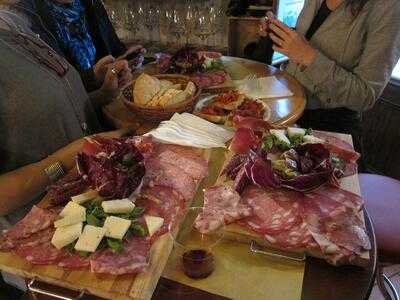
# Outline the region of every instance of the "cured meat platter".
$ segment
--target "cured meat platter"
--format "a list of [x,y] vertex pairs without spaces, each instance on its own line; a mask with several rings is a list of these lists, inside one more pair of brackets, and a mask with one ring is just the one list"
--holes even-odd
[[[109,299],[150,299],[173,246],[172,238],[166,232],[170,231],[173,235],[177,234],[180,222],[184,217],[185,210],[195,198],[201,198],[202,185],[207,181],[210,150],[155,143],[151,138],[139,137],[122,140],[103,139],[96,137],[84,146],[77,159],[78,175],[73,171],[53,187],[40,203],[32,208],[28,215],[4,234],[0,244],[0,269],[7,272],[27,278],[35,278],[44,282]],[[88,184],[98,194],[111,199],[127,197],[139,183],[131,175],[140,173],[140,163],[133,165],[131,152],[122,152],[127,148],[138,150],[143,156],[146,173],[142,181],[140,194],[135,196],[135,207],[143,206],[146,215],[138,218],[131,223],[138,225],[142,221],[144,231],[140,234],[128,235],[130,228],[119,243],[115,238],[105,238],[119,227],[106,229],[107,219],[111,217],[117,219],[124,218],[123,214],[111,215],[104,221],[98,213],[90,212],[91,206],[96,200],[89,199],[86,208],[86,219],[83,223],[84,229],[77,241],[64,247],[66,236],[61,239],[55,238],[62,223],[76,218],[63,214],[67,207],[78,206],[91,191],[82,193]],[[97,216],[103,225],[91,226],[98,229],[105,228],[105,235],[101,243],[105,240],[109,248],[100,248],[98,244],[93,253],[88,253],[85,245],[78,246],[86,230]],[[107,170],[110,157],[113,161],[118,153],[123,154],[123,164],[129,158],[128,164]],[[102,206],[102,215],[113,202],[124,203],[130,201],[126,200],[102,200]],[[150,215],[164,221],[156,229],[145,219]],[[185,176],[185,187],[179,184]],[[129,180],[129,185],[119,184]],[[65,250],[72,245],[72,249]],[[75,224],[62,227],[66,228]]]
[[225,165],[215,185],[204,190],[204,208],[215,213],[202,214],[196,222],[196,229],[205,234],[214,230],[224,223],[225,238],[247,243],[256,242],[255,247],[261,246],[263,253],[273,256],[277,250],[288,259],[310,256],[321,258],[333,265],[355,265],[364,266],[368,264],[371,243],[365,225],[363,210],[363,202],[358,188],[356,161],[360,155],[353,150],[350,136],[323,132],[294,127],[284,128],[275,128],[266,122],[253,118],[235,118],[234,122],[237,129],[230,146],[230,151],[227,155]]

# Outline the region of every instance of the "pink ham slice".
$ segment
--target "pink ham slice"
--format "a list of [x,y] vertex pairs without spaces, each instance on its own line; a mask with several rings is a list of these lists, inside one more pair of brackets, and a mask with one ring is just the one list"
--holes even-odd
[[97,273],[105,273],[115,275],[130,274],[143,272],[149,264],[150,243],[150,239],[134,237],[129,240],[124,242],[124,247],[122,251],[118,253],[114,252],[110,249],[106,249],[95,253],[91,256],[90,261],[91,271]]
[[156,150],[156,152],[153,157],[163,162],[170,163],[182,169],[186,173],[190,175],[194,180],[200,180],[204,178],[207,174],[208,168],[208,164],[205,158],[196,153],[195,151],[188,147],[166,144],[158,144]]
[[184,199],[181,194],[180,194],[173,189],[169,187],[163,186],[155,186],[144,189],[142,192],[142,197],[136,200],[135,205],[145,208],[145,213],[154,216],[158,216],[164,218],[164,223],[162,227],[155,235],[160,236],[169,231],[179,222],[182,212],[186,205]]
[[4,239],[0,244],[0,251],[9,251],[18,247],[22,247],[33,246],[49,241],[50,241],[55,231],[55,229],[51,227],[35,233],[25,238],[17,240],[10,240]]
[[241,201],[241,197],[233,188],[225,186],[214,186],[216,187],[207,188],[204,193],[204,211],[196,218],[195,226],[200,232],[205,233],[210,232],[218,228],[225,223],[228,224],[245,217],[249,216],[251,213],[251,209]]
[[196,191],[196,184],[192,177],[180,168],[171,163],[152,158],[147,160],[145,164],[146,168],[146,174],[144,180],[145,185],[149,185],[150,187],[158,185],[170,187],[180,193],[185,199],[187,201],[193,198]]
[[48,240],[47,242],[41,243],[37,245],[31,246],[22,246],[18,247],[15,251],[16,254],[24,258],[29,262],[36,265],[45,265],[56,264],[61,260],[66,257],[67,253],[65,251],[56,249]]
[[33,206],[30,212],[20,221],[16,224],[10,229],[4,233],[4,238],[8,240],[17,240],[22,239],[28,237],[33,234],[49,227],[52,225],[57,216],[55,213],[38,207],[37,206]]

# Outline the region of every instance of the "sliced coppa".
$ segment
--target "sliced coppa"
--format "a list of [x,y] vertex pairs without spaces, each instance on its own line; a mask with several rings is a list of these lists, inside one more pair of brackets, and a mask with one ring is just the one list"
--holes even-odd
[[162,186],[155,186],[146,188],[142,192],[142,197],[138,198],[135,203],[136,206],[144,207],[147,215],[162,217],[164,221],[162,228],[154,235],[159,236],[171,230],[179,221],[186,204],[184,198],[177,192],[170,187]]
[[89,257],[85,257],[81,256],[78,254],[69,254],[69,253],[58,262],[58,266],[61,267],[71,269],[76,269],[85,268],[89,267],[90,263],[90,261]]
[[24,258],[29,262],[36,265],[46,265],[55,264],[64,258],[67,254],[65,251],[56,249],[49,241],[33,246],[22,246],[18,247],[15,251],[16,254]]
[[170,163],[182,169],[186,173],[190,175],[194,180],[200,180],[204,178],[207,174],[208,168],[208,164],[205,158],[198,154],[193,150],[188,147],[166,144],[159,144],[157,147],[156,152],[154,156],[161,161],[164,162]]
[[57,216],[56,214],[50,211],[40,208],[34,205],[31,210],[22,220],[17,223],[10,229],[4,233],[4,237],[9,240],[15,240],[22,239],[28,237],[33,234],[49,227],[52,225]]
[[251,209],[246,204],[242,202],[240,195],[231,187],[225,186],[214,186],[216,187],[207,188],[204,193],[204,207],[203,211],[196,220],[195,226],[200,232],[205,233],[212,231],[224,224],[228,224],[248,216],[251,214]]
[[149,264],[150,243],[150,239],[144,238],[132,237],[131,239],[124,242],[124,247],[122,251],[118,253],[114,252],[110,249],[106,249],[95,253],[91,256],[90,261],[91,271],[97,273],[105,273],[115,275],[138,273],[143,272]]
[[180,193],[185,199],[187,201],[193,198],[195,194],[196,190],[196,184],[192,177],[180,168],[171,163],[152,158],[147,160],[145,164],[146,168],[146,174],[144,180],[144,184],[150,186],[150,187],[158,185],[170,187]]
[[344,205],[349,208],[354,210],[355,213],[361,210],[364,204],[364,203],[363,199],[359,196],[355,194],[339,188],[333,186],[327,185],[326,185],[318,189],[309,194],[312,195],[318,195],[321,197],[328,197],[336,202],[337,202]]
[[257,217],[257,218],[252,217],[246,220],[250,221],[249,227],[258,229],[257,232],[265,234],[277,234],[283,231],[289,230],[294,226],[302,222],[301,213],[301,208],[297,200],[301,199],[301,194],[296,192],[284,190],[272,190],[266,191],[253,185],[246,188],[242,196],[243,200],[252,208],[253,215]]

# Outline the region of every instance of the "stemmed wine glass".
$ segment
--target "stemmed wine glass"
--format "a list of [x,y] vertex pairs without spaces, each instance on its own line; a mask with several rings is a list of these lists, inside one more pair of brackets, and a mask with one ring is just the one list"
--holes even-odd
[[131,40],[135,39],[136,37],[136,33],[139,31],[141,22],[140,14],[138,8],[133,3],[129,3],[125,11],[125,27],[132,36]]

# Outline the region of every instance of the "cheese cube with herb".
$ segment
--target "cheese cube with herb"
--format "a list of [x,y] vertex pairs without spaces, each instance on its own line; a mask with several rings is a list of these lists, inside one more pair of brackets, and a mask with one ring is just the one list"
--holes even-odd
[[106,229],[101,227],[98,227],[90,225],[86,225],[84,228],[82,233],[74,247],[74,249],[78,251],[91,252],[95,252],[97,248],[104,236],[106,231]]
[[60,249],[64,247],[78,239],[81,234],[83,225],[83,222],[72,225],[58,228],[57,228],[52,238],[51,243],[52,244],[58,249]]
[[122,214],[131,212],[135,207],[135,206],[131,200],[127,199],[123,199],[119,200],[113,200],[103,201],[101,204],[104,211],[104,212],[109,213],[113,213],[117,214],[120,213]]
[[147,227],[148,228],[149,236],[151,236],[161,228],[164,222],[164,219],[160,217],[154,216],[146,215],[144,216]]
[[106,218],[106,219],[103,226],[106,230],[105,236],[112,238],[118,239],[122,239],[128,230],[131,224],[131,221],[129,220],[113,216],[110,216]]
[[92,200],[98,196],[98,192],[94,190],[90,190],[86,192],[76,196],[71,197],[71,199],[74,203],[81,204],[87,201]]
[[68,215],[54,222],[54,227],[56,228],[63,227],[75,224],[86,221],[86,213],[84,210],[83,212],[81,211],[80,213],[71,215]]
[[303,138],[304,143],[325,143],[325,140],[321,139],[311,135],[305,135]]
[[80,215],[86,213],[86,208],[72,201],[71,201],[67,203],[67,204],[60,213],[59,215],[62,217],[64,217],[68,215]]

